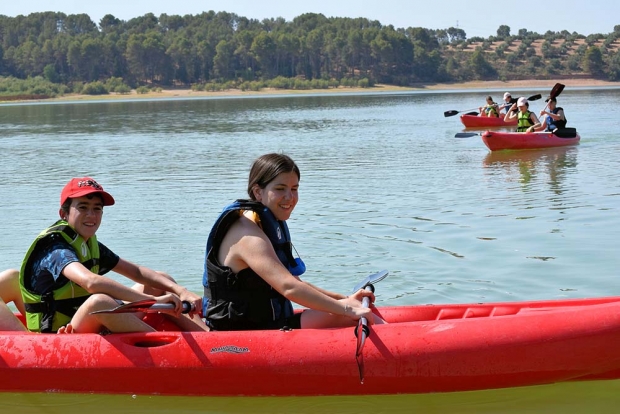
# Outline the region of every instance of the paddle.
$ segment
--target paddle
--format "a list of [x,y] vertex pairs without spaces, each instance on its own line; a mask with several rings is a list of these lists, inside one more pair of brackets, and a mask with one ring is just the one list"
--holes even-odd
[[[364,375],[364,366],[363,353],[362,353],[366,338],[370,335],[370,331],[366,317],[361,317],[354,331],[357,339],[356,350],[356,361],[357,361],[360,378],[360,381],[363,385]],[[374,288],[373,284],[382,280],[388,275],[388,270],[384,270],[369,276],[354,288],[353,292],[363,289],[374,292]],[[364,297],[362,301],[362,306],[368,308],[370,305],[370,300],[368,297]]]
[[560,83],[556,83],[552,89],[549,98],[555,98],[561,94],[565,87],[565,85]]
[[[140,301],[132,302],[120,305],[112,309],[94,311],[90,314],[105,314],[126,313],[137,312],[152,313],[169,311],[174,309],[174,305],[171,303],[157,303],[153,300],[144,300]],[[367,277],[355,286],[353,292],[357,292],[359,289],[363,289],[367,286],[373,283],[376,283],[388,276],[388,271],[383,270]],[[186,301],[182,301],[183,308],[182,313],[188,313],[192,307],[190,303]]]
[[[461,112],[466,112],[474,110],[478,108],[475,108],[462,111],[452,110],[444,112],[444,116],[447,117],[453,116]],[[542,98],[541,94],[536,94],[526,99],[529,101],[534,101]]]
[[[143,300],[141,301],[131,302],[116,307],[112,309],[95,311],[94,311],[89,314],[117,314],[122,313],[143,312],[145,313],[168,312],[174,309],[174,304],[170,303],[157,303],[153,300]],[[182,313],[189,313],[193,306],[187,301],[182,301],[183,308]]]
[[455,138],[468,138],[470,137],[482,135],[482,133],[475,133],[471,132],[473,133],[457,133],[455,134]]
[[444,117],[450,117],[462,112],[468,112],[476,110],[478,108],[474,108],[470,109],[458,111],[456,110],[445,111],[444,113]]
[[564,89],[565,85],[560,83],[556,83],[552,89],[550,93],[549,97],[546,101],[547,103],[545,107],[541,112],[545,112],[548,107],[550,100],[559,96]]

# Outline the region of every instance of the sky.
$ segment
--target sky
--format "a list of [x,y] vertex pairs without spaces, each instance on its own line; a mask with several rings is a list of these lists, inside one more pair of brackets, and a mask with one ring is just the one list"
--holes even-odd
[[521,29],[543,34],[549,30],[556,31],[566,30],[585,35],[601,33],[605,35],[613,32],[615,26],[620,24],[620,2],[611,0],[592,0],[588,3],[581,0],[558,0],[551,2],[510,2],[504,1],[488,2],[457,0],[321,0],[304,1],[244,0],[109,0],[104,1],[88,0],[2,0],[0,15],[14,16],[47,11],[62,12],[66,14],[87,14],[97,24],[106,13],[126,21],[152,12],[157,17],[161,14],[175,15],[198,14],[210,10],[231,12],[243,17],[259,19],[282,17],[288,21],[304,13],[321,13],[328,17],[362,17],[379,21],[384,25],[392,25],[396,28],[419,27],[430,29],[444,29],[455,27],[465,30],[467,38],[496,36],[499,25],[508,25],[514,35]]

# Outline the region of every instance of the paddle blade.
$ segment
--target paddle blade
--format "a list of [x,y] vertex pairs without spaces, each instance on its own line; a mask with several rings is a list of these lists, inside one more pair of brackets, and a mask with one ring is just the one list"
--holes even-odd
[[537,94],[527,98],[528,101],[533,101],[538,100],[542,98],[542,95],[541,94]]
[[364,368],[363,349],[367,336],[371,333],[368,327],[366,318],[361,318],[356,328],[355,333],[357,338],[356,355],[356,359],[358,367],[360,377],[360,381],[363,385],[364,375]]
[[387,277],[389,273],[387,270],[383,270],[368,276],[359,283],[353,288],[352,293],[356,292],[360,289],[365,289],[369,285],[371,285],[380,281]]
[[133,302],[120,305],[112,309],[104,310],[99,310],[90,313],[92,314],[114,314],[123,313],[144,312],[150,309],[156,302],[153,300],[145,300],[141,301]]
[[555,98],[561,94],[565,87],[565,85],[560,83],[556,83],[556,84],[553,88],[550,94],[550,98]]
[[361,355],[356,355],[356,360],[357,362],[360,379],[360,383],[363,384],[364,378],[364,361],[363,354],[359,354]]
[[450,117],[458,114],[460,112],[455,110],[451,110],[449,111],[444,112],[444,117]]
[[455,138],[467,138],[475,136],[482,135],[479,133],[456,133],[455,136]]

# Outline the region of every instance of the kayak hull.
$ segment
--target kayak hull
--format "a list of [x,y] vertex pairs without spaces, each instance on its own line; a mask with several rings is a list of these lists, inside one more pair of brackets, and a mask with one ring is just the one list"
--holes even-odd
[[516,118],[507,122],[505,121],[503,117],[490,117],[464,114],[460,116],[461,121],[465,127],[472,128],[499,127],[509,126],[513,126],[517,124],[517,120]]
[[505,150],[534,149],[567,146],[579,144],[580,139],[579,133],[571,137],[559,137],[550,132],[535,132],[531,133],[523,132],[509,132],[485,131],[482,135],[482,140],[487,147],[492,151]]
[[209,396],[308,396],[331,395],[406,394],[483,390],[586,380],[611,380],[620,378],[620,349],[616,346],[620,338],[620,297],[608,298],[478,304],[381,307],[375,310],[390,324],[373,326],[363,349],[364,381],[361,385],[355,356],[356,342],[352,328],[312,330],[223,332],[165,332],[101,335],[93,334],[70,334],[64,335],[0,332],[0,375],[8,380],[0,382],[0,391]]

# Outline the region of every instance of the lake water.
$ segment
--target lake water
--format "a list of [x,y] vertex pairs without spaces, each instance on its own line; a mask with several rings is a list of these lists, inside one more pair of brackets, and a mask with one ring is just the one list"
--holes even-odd
[[[98,238],[119,255],[131,261],[168,272],[191,290],[200,293],[206,235],[222,207],[236,198],[245,197],[248,170],[255,157],[268,152],[285,152],[295,159],[301,170],[300,201],[289,223],[294,244],[309,269],[304,278],[317,285],[337,292],[348,292],[362,277],[385,268],[391,275],[376,287],[377,305],[478,302],[620,295],[617,242],[620,238],[620,118],[615,115],[620,104],[620,89],[566,89],[558,99],[572,127],[576,127],[583,138],[579,146],[546,150],[490,153],[478,137],[457,140],[453,135],[464,130],[457,116],[445,118],[443,112],[453,109],[464,112],[483,104],[488,91],[465,91],[289,96],[218,99],[21,104],[0,105],[0,178],[0,210],[4,223],[4,237],[0,238],[0,269],[18,266],[35,235],[58,218],[59,192],[71,176],[93,176],[116,198],[117,204],[106,208]],[[550,89],[510,91],[515,95],[548,94]],[[529,108],[538,112],[545,104],[543,100],[532,102]],[[499,100],[504,90],[491,92]]]

